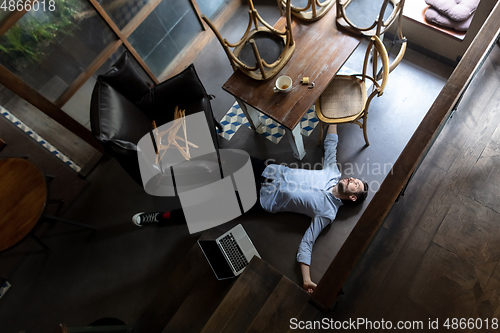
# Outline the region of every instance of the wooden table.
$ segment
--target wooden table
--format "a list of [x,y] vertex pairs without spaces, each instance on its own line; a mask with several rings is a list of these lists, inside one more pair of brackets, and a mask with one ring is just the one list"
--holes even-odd
[[7,159],[0,159],[0,251],[5,250],[15,245],[25,238],[32,230],[42,215],[44,210],[47,199],[47,187],[45,177],[36,165],[24,159],[18,158],[9,158]]
[[[300,129],[300,121],[306,113],[333,79],[338,71],[361,42],[361,37],[352,35],[347,32],[337,30],[336,21],[336,11],[334,6],[321,20],[311,23],[302,21],[292,16],[292,31],[296,46],[295,51],[291,58],[281,71],[272,79],[265,81],[254,80],[237,70],[225,83],[222,88],[234,96],[248,120],[252,129],[258,131],[261,124],[258,117],[259,112],[268,116],[285,127],[295,157],[300,160],[305,156],[305,152]],[[292,90],[286,93],[272,91],[276,80],[280,75],[289,75],[293,81]],[[301,83],[302,77],[309,77],[310,81],[315,83],[315,87],[311,89]],[[283,29],[286,21],[282,16],[274,26],[278,29]]]

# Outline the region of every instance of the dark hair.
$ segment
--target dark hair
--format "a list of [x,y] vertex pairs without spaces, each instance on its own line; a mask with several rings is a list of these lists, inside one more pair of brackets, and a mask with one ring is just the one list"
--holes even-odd
[[368,194],[369,187],[367,182],[363,181],[362,182],[364,186],[364,189],[359,191],[359,192],[353,194],[355,195],[357,199],[354,201],[349,199],[343,200],[341,201],[345,204],[349,204],[354,205],[361,204],[366,198]]

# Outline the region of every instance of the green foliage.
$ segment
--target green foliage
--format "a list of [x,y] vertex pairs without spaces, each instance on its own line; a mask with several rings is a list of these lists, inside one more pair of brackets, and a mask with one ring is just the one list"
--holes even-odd
[[41,10],[43,9],[41,1],[38,12],[34,13],[29,12],[17,23],[6,32],[0,39],[0,52],[6,53],[8,59],[2,56],[5,60],[19,64],[22,60],[27,60],[38,63],[42,60],[48,46],[52,43],[59,37],[70,34],[76,23],[75,18],[78,10],[81,6],[78,0],[55,0],[55,11],[48,11],[49,0],[45,0],[45,11]]

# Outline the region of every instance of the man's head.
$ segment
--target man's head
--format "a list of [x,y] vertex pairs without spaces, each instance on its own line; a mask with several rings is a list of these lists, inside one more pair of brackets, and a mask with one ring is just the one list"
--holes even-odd
[[339,194],[344,204],[359,204],[363,202],[366,198],[368,193],[368,184],[364,181],[351,177],[349,178],[341,179],[337,185]]

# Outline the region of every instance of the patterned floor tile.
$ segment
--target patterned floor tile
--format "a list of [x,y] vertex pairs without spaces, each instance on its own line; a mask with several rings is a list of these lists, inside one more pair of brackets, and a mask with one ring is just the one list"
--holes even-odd
[[13,115],[7,110],[0,105],[0,114],[28,135],[42,146],[61,160],[67,165],[77,172],[81,171],[81,167],[79,166],[62,153],[55,147],[48,142],[40,136],[29,127]]
[[[220,122],[223,127],[223,131],[217,133],[222,137],[229,140],[234,136],[239,128],[244,125],[250,129],[250,125],[243,112],[237,102],[228,110],[228,111]],[[258,133],[262,135],[272,142],[278,144],[286,133],[284,127],[265,115],[261,114],[260,113],[259,118],[263,126],[259,129]],[[318,120],[315,113],[313,105],[302,119],[300,124],[302,135],[309,136],[312,132],[318,123]]]

